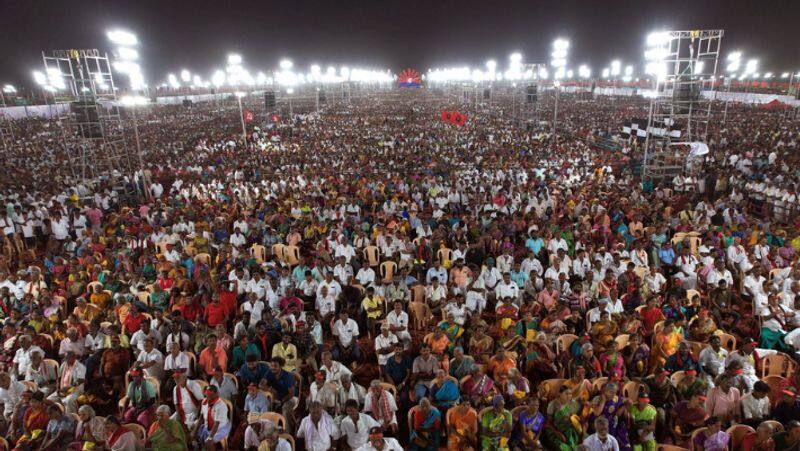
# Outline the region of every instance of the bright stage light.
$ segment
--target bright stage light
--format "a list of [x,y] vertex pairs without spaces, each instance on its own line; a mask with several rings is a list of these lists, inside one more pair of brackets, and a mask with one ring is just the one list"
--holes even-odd
[[294,93],[294,89],[292,88],[287,88],[286,92],[288,93],[286,94],[292,94]]
[[42,72],[38,71],[34,71],[32,72],[35,82],[41,86],[43,86],[47,85],[47,77]]
[[267,79],[266,75],[262,72],[258,72],[256,76],[256,80],[257,84],[261,85],[265,85],[267,83]]
[[221,87],[225,84],[226,80],[226,75],[224,71],[220,70],[217,70],[213,73],[212,78],[212,84],[217,88]]
[[340,74],[342,78],[346,81],[348,81],[350,77],[350,69],[346,66],[342,66],[340,69]]
[[239,98],[242,98],[246,96],[246,94],[245,92],[237,91],[236,93],[235,91],[235,96]]
[[282,59],[279,64],[280,68],[284,70],[288,70],[292,68],[293,66],[293,62],[288,59]]
[[47,71],[47,76],[48,84],[52,86],[57,89],[65,89],[66,85],[63,78],[63,74],[61,73],[60,69],[56,68],[48,68]]
[[118,54],[121,59],[130,60],[134,60],[138,59],[139,55],[138,51],[134,49],[127,47],[119,47],[118,50]]
[[181,80],[185,83],[187,83],[191,81],[191,74],[187,69],[183,69],[180,74]]
[[666,46],[671,40],[671,35],[669,32],[661,31],[659,32],[653,32],[648,35],[647,40],[647,45],[650,47],[659,47]]
[[756,59],[751,59],[749,60],[748,60],[745,66],[745,75],[752,74],[756,72],[758,65],[758,60]]
[[609,68],[604,68],[601,73],[602,78],[608,78],[610,74],[610,72]]
[[135,34],[122,30],[112,30],[107,32],[107,36],[110,41],[115,44],[123,46],[134,46],[138,44],[138,40]]
[[173,89],[177,89],[181,87],[181,85],[178,80],[178,79],[175,74],[170,73],[169,75],[168,73],[168,82],[169,86]]
[[519,63],[522,61],[522,57],[521,53],[517,52],[513,52],[509,57],[510,62],[513,63]]
[[581,78],[587,79],[591,77],[591,69],[586,65],[580,65],[578,69],[578,73]]
[[242,59],[241,55],[237,54],[229,54],[227,58],[227,63],[232,66],[236,65],[240,65],[242,63]]
[[496,61],[492,59],[491,59],[487,61],[486,64],[487,69],[491,72],[495,72],[497,65]]
[[620,73],[621,68],[621,64],[619,60],[615,60],[611,62],[611,75],[614,76],[618,76]]
[[13,85],[7,84],[3,86],[3,92],[7,94],[13,94],[17,92],[16,88]]
[[147,97],[141,96],[123,96],[119,101],[125,106],[137,106],[144,105],[148,103]]
[[769,79],[773,78],[773,73],[771,72],[767,72],[764,76],[764,78]]
[[788,73],[790,72],[784,72],[783,74],[782,72],[781,78],[784,79],[788,78],[790,74]]
[[695,63],[693,73],[696,74],[702,74],[704,69],[704,61],[699,61]]

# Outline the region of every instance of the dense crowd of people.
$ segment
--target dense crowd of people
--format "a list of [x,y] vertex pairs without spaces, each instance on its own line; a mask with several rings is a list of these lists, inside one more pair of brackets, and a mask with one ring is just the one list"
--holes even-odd
[[[249,128],[245,145],[236,111],[219,104],[155,108],[141,120],[144,167],[124,182],[143,193],[136,200],[120,194],[109,179],[79,180],[72,176],[56,123],[42,120],[16,121],[17,144],[4,153],[0,221],[5,241],[0,266],[0,316],[3,320],[0,389],[6,450],[182,450],[192,449],[295,450],[647,450],[666,449],[776,451],[800,449],[800,289],[798,201],[800,124],[777,112],[730,105],[726,122],[712,122],[707,139],[711,151],[670,180],[641,176],[642,143],[619,135],[625,120],[646,114],[645,100],[561,97],[559,137],[509,118],[507,105],[483,106],[461,128],[440,121],[439,111],[453,107],[446,98],[427,91],[371,95],[314,115],[290,117],[263,129]],[[675,159],[688,160],[685,151],[669,148]]]

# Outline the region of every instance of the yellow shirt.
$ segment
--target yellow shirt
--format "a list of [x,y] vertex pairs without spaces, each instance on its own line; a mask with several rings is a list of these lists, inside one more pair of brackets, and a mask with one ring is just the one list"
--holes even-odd
[[370,309],[380,308],[384,300],[379,296],[374,296],[371,298],[367,297],[366,296],[362,302],[362,306],[366,312],[368,318],[375,319],[379,318],[382,314],[382,310],[376,311],[370,311]]
[[297,359],[298,355],[296,347],[294,344],[290,343],[284,347],[284,343],[280,342],[274,345],[272,349],[272,356],[284,358],[285,364],[282,368],[290,372],[295,370],[297,367]]

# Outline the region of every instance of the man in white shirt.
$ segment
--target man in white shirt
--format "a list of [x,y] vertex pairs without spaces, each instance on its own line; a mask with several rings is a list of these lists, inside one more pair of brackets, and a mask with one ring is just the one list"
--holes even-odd
[[515,282],[511,280],[510,273],[506,271],[503,275],[503,280],[498,283],[495,288],[495,295],[498,300],[507,298],[511,298],[514,302],[518,301],[520,291],[519,288]]
[[721,347],[721,339],[715,335],[710,338],[710,346],[703,349],[700,353],[698,358],[698,362],[703,370],[714,378],[715,378],[723,372],[725,368],[725,363],[728,357],[728,352],[725,348]]
[[248,293],[248,300],[242,304],[241,308],[243,312],[245,311],[250,312],[250,326],[253,327],[261,320],[262,312],[266,308],[265,303],[257,298],[255,293]]
[[752,392],[743,396],[740,401],[745,422],[749,424],[757,424],[762,421],[770,418],[770,401],[768,397],[770,390],[769,384],[759,380],[754,383]]
[[178,369],[172,374],[176,385],[173,389],[173,401],[176,407],[176,411],[172,414],[172,419],[179,421],[191,428],[196,422],[200,404],[203,399],[203,388],[197,381],[188,379],[185,371]]
[[305,445],[305,449],[309,451],[326,451],[330,449],[334,440],[338,439],[340,435],[339,429],[333,419],[328,413],[324,411],[323,406],[317,401],[313,401],[309,407],[309,415],[303,418],[297,431],[296,437],[304,439]]
[[66,414],[77,413],[78,406],[77,401],[78,397],[81,396],[84,390],[84,384],[86,377],[86,367],[77,360],[77,356],[69,351],[59,369],[57,388],[47,399],[60,402],[64,405]]
[[375,270],[368,266],[363,266],[365,267],[360,268],[358,272],[355,277],[359,284],[366,288],[368,286],[375,282],[376,275]]
[[320,371],[324,371],[326,376],[326,382],[334,382],[338,384],[344,375],[351,375],[352,373],[347,367],[340,362],[333,360],[332,353],[329,351],[324,351],[321,355],[321,360]]
[[231,430],[231,424],[229,420],[229,414],[227,405],[219,396],[217,387],[213,385],[208,385],[204,390],[205,398],[201,404],[200,416],[197,420],[197,426],[198,438],[200,442],[204,443],[207,449],[227,438]]
[[397,440],[397,439],[389,437],[384,437],[381,428],[377,427],[370,430],[368,442],[353,451],[403,451],[404,449]]
[[334,279],[335,271],[333,272],[329,272],[325,274],[324,280],[319,283],[317,287],[317,296],[319,297],[323,287],[327,287],[329,294],[336,298],[341,294],[342,290],[341,284]]
[[336,298],[330,291],[328,285],[323,285],[317,295],[316,300],[316,308],[323,322],[329,322],[331,315],[334,315],[336,310]]
[[252,278],[245,283],[245,292],[249,294],[249,293],[253,293],[256,295],[256,299],[260,300],[264,300],[266,298],[268,290],[271,291],[271,287],[268,281],[262,278],[260,271],[255,271]]
[[381,332],[375,339],[375,348],[379,366],[383,367],[386,363],[388,359],[394,356],[394,344],[399,341],[396,335],[392,334],[390,331],[390,327],[388,323],[384,323],[381,327]]
[[144,349],[140,351],[137,358],[137,362],[142,368],[147,376],[153,377],[159,381],[163,380],[164,356],[162,352],[155,348],[153,337],[146,337],[143,341],[144,345]]
[[0,375],[0,402],[3,406],[6,420],[10,420],[15,407],[20,400],[22,394],[28,387],[19,381],[12,380],[11,376],[7,372],[2,372]]
[[610,435],[608,421],[606,418],[601,416],[595,419],[594,424],[596,433],[590,435],[583,441],[583,445],[587,448],[587,451],[619,451],[619,446],[615,437]]
[[143,321],[140,326],[140,329],[133,334],[130,340],[130,345],[140,352],[145,350],[145,338],[152,338],[154,346],[158,346],[160,342],[160,334],[155,330],[151,329],[151,324],[147,321]]
[[350,399],[345,404],[345,415],[342,419],[340,425],[341,436],[346,438],[347,444],[351,450],[355,450],[367,443],[369,438],[369,431],[374,427],[380,427],[380,424],[368,414],[359,412],[359,405],[357,401]]
[[340,318],[333,324],[333,334],[337,341],[337,343],[333,350],[333,356],[336,360],[344,362],[348,364],[352,361],[360,359],[360,350],[356,341],[359,334],[358,324],[352,319],[350,319],[347,311],[343,310],[340,314]]
[[386,323],[389,327],[391,332],[404,344],[404,347],[408,347],[411,342],[411,336],[408,330],[409,324],[409,316],[403,309],[403,303],[400,301],[395,301],[393,310],[387,314]]
[[733,286],[733,280],[732,275],[729,270],[725,268],[725,262],[721,259],[717,259],[715,262],[715,267],[711,270],[707,276],[707,284],[713,287],[717,286],[720,280],[725,279],[728,286]]
[[30,366],[31,360],[31,355],[36,352],[43,356],[45,353],[40,347],[32,345],[32,338],[28,335],[23,335],[18,338],[18,340],[20,347],[15,354],[13,360],[15,372],[20,380],[26,373]]

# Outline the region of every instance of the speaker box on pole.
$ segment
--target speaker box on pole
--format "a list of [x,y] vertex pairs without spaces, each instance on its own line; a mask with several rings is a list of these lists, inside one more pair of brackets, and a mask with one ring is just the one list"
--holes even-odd
[[530,103],[528,104],[534,103],[538,101],[538,85],[534,84],[526,86],[526,103]]
[[98,139],[103,137],[100,125],[98,108],[100,107],[96,102],[80,101],[70,102],[70,112],[75,116],[75,124],[78,130],[77,133],[79,137],[87,139]]
[[269,111],[274,110],[276,106],[276,100],[274,91],[267,91],[264,93],[264,97],[265,109]]

